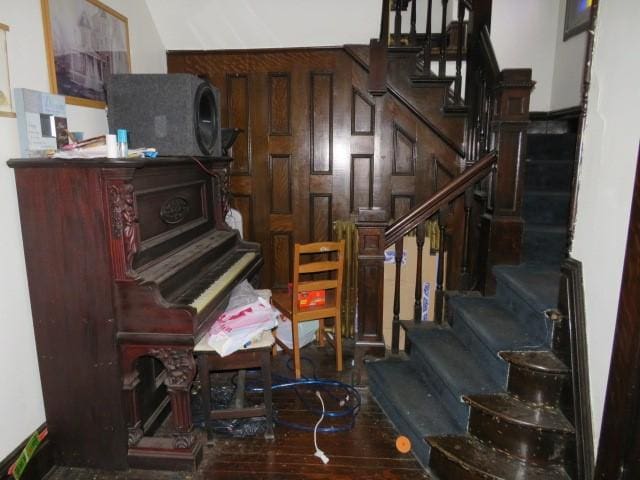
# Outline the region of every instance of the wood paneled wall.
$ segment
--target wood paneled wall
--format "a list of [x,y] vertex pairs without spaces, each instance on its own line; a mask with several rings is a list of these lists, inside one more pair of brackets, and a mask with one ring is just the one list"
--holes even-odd
[[232,206],[242,212],[245,237],[262,243],[265,262],[263,285],[271,287],[285,287],[289,281],[294,243],[332,239],[332,221],[347,219],[361,207],[383,207],[396,219],[428,196],[433,188],[429,181],[433,154],[449,162],[455,162],[455,155],[405,107],[388,95],[374,98],[367,91],[368,73],[341,48],[300,49],[200,52],[169,52],[168,69],[170,73],[187,72],[205,76],[220,90],[223,125],[243,129],[232,149],[233,162],[231,184]]

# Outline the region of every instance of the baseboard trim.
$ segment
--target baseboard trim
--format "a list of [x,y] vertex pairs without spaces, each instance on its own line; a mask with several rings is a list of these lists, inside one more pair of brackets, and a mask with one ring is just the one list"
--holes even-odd
[[[38,447],[37,453],[32,457],[20,480],[42,480],[55,465],[52,444],[49,439],[45,439],[42,444]],[[0,461],[0,480],[14,479],[8,475],[9,468],[15,463],[31,436],[31,434],[6,457]],[[45,428],[46,424],[43,424],[37,429],[39,433]]]
[[575,107],[570,107],[547,112],[541,111],[530,111],[530,121],[568,120],[578,119],[582,112],[582,108],[579,106],[573,106]]
[[574,426],[576,433],[576,478],[583,479],[592,479],[594,471],[594,454],[588,361],[583,284],[582,269],[581,262],[568,257],[561,266],[561,282],[558,303],[561,314],[565,317],[568,337],[569,351],[559,352],[565,361],[571,368],[572,390],[572,414]]

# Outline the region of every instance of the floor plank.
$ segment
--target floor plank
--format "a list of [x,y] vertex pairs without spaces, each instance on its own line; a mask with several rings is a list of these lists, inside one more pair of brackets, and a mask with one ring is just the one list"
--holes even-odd
[[[114,472],[58,467],[48,476],[47,480],[197,480],[214,479],[219,480],[270,479],[348,480],[428,480],[432,478],[419,464],[411,454],[400,454],[395,447],[396,434],[393,428],[371,396],[366,386],[358,389],[362,402],[353,428],[347,432],[318,434],[318,444],[331,460],[326,466],[314,454],[313,433],[276,426],[274,441],[266,441],[261,437],[233,438],[217,435],[204,447],[204,457],[198,471],[192,473],[138,470]],[[291,390],[274,392],[274,406],[280,418],[313,426],[320,417],[307,411],[300,396]],[[331,351],[311,345],[303,350],[303,354],[312,360],[318,378],[336,379],[349,383],[354,375],[350,367],[340,374],[334,371],[334,357]],[[287,365],[287,355],[281,354],[273,360],[273,370],[281,375],[292,376]],[[321,407],[311,391],[301,395],[315,408]],[[329,419],[321,425],[339,425],[344,423],[345,419]],[[311,365],[305,361],[303,374],[312,375]],[[347,349],[344,365],[351,365],[351,357]],[[323,394],[330,408],[336,401]]]

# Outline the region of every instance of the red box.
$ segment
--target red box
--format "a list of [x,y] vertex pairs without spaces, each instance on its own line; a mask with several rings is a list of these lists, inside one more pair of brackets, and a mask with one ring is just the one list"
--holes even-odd
[[325,290],[315,290],[311,291],[303,292],[298,293],[298,304],[299,308],[306,308],[325,305]]

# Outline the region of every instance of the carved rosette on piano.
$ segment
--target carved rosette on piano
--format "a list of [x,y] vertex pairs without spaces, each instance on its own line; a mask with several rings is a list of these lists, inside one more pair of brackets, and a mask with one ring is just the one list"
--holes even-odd
[[194,469],[201,456],[202,444],[193,429],[190,405],[190,391],[196,372],[192,349],[227,305],[230,289],[245,278],[255,279],[263,262],[258,244],[241,240],[223,221],[229,204],[229,158],[198,158],[200,165],[188,157],[169,157],[153,159],[86,159],[68,160],[46,159],[18,159],[7,162],[15,171],[32,309],[47,421],[58,464],[113,469],[132,467],[168,469]]

